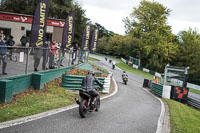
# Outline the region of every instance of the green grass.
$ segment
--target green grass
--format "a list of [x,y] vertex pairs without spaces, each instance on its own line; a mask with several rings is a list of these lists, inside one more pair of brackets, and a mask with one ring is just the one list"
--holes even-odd
[[[140,70],[134,69],[133,67],[129,66],[123,62],[119,59],[112,57],[108,57],[111,58],[119,62],[119,63],[116,64],[116,66],[123,70],[127,71],[139,76],[152,80],[154,75],[152,75],[148,73],[144,72]],[[104,57],[104,56],[93,54],[93,55],[97,56]],[[160,78],[157,79],[160,81]]]
[[194,109],[190,107],[179,102],[173,100],[169,100],[165,99],[165,100],[168,104],[169,107],[170,119],[171,133],[200,133],[200,111]]
[[188,90],[193,93],[199,94],[200,96],[200,90],[196,90],[191,88]]
[[101,60],[91,57],[89,57],[88,60],[93,61],[99,61]]
[[100,69],[101,70],[102,70],[106,73],[108,73],[108,69],[107,71],[106,69],[94,64],[90,62],[91,65],[95,66],[95,67]]
[[66,92],[64,88],[57,86],[51,83],[49,85],[48,83],[48,87],[47,91],[43,92],[32,91],[28,93],[26,93],[17,98],[16,102],[10,103],[11,104],[6,104],[0,107],[0,122],[16,119],[22,117],[28,116],[39,113],[47,111],[53,109],[69,105],[75,103],[74,101],[74,97],[78,96],[69,92]]
[[117,60],[121,62],[115,65],[120,68],[121,68],[121,69],[132,73],[145,78],[150,79],[152,80],[154,75],[152,75],[148,73],[144,72],[140,70],[135,69],[130,66],[129,66],[123,62],[119,59]]

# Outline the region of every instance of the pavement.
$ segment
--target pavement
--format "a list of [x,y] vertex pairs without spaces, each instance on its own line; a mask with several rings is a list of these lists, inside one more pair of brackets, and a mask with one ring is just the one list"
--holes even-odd
[[161,102],[156,98],[144,89],[142,88],[143,78],[133,74],[128,73],[129,77],[129,81],[127,85],[124,85],[121,78],[122,70],[117,68],[114,70],[111,69],[111,64],[102,60],[102,61],[94,63],[114,72],[113,73],[118,87],[118,92],[113,96],[101,101],[101,107],[99,112],[88,113],[88,115],[85,119],[80,118],[77,107],[64,111],[44,117],[27,122],[1,129],[0,128],[0,133],[55,133],[53,132],[62,133],[116,133],[154,133],[158,131],[158,127],[161,113],[163,113],[162,110]]

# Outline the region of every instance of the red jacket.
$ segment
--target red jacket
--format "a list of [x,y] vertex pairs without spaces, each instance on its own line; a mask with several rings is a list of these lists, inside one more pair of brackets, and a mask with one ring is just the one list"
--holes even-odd
[[51,50],[51,52],[54,56],[56,53],[56,45],[54,43],[54,46],[52,42],[50,46]]

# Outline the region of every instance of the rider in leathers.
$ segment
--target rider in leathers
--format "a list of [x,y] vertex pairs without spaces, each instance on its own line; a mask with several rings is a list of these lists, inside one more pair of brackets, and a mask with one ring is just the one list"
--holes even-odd
[[96,100],[96,97],[100,95],[99,94],[94,87],[94,82],[96,82],[100,87],[104,87],[103,86],[98,80],[95,76],[94,78],[94,72],[93,71],[89,71],[87,76],[83,78],[82,83],[82,88],[86,90],[87,90],[87,92],[91,95],[93,100],[92,104],[94,104]]

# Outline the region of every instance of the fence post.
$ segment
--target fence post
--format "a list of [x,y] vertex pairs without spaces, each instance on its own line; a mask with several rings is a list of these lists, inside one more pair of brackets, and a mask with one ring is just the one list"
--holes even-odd
[[[29,48],[27,48],[27,54],[26,65],[25,74],[28,74],[28,68],[29,56]],[[25,47],[25,49],[26,49],[26,48]]]

